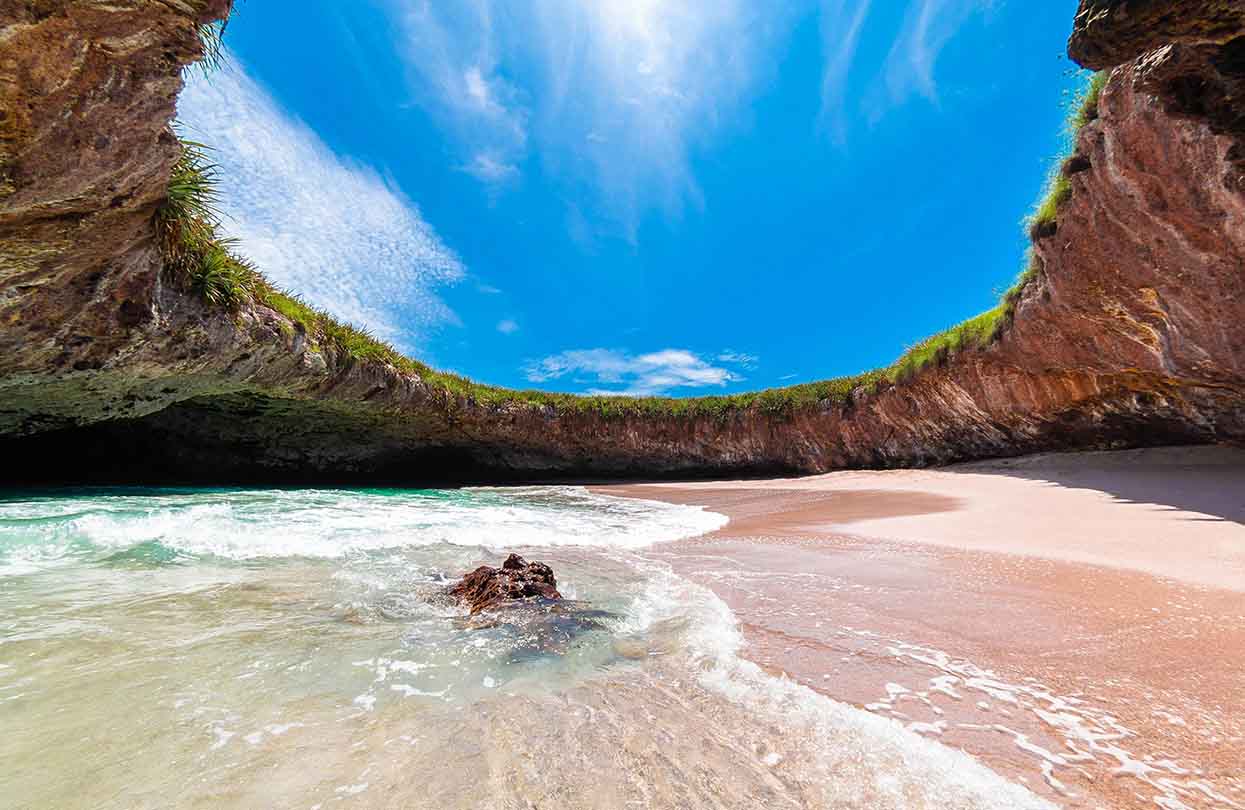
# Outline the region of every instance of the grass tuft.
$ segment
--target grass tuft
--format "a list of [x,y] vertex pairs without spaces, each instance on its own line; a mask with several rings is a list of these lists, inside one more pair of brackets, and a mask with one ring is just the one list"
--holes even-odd
[[218,239],[204,245],[197,257],[198,264],[189,274],[190,288],[199,294],[210,304],[235,309],[255,299],[257,273],[250,263],[240,258],[231,250],[233,240]]
[[[924,340],[912,347],[882,373],[885,378],[895,383],[910,378],[929,365],[943,362],[957,352],[971,348],[983,348],[991,344],[1011,321],[1025,289],[1038,275],[1039,261],[1030,250],[1025,269],[995,307],[947,330]],[[1052,234],[1056,228],[1059,209],[1072,195],[1070,171],[1074,165],[1075,157],[1060,162],[1052,173],[1034,210],[1027,222],[1029,233],[1034,241]],[[1090,78],[1077,102],[1073,104],[1068,118],[1069,148],[1075,149],[1075,136],[1082,128],[1098,118],[1098,103],[1110,72],[1100,71]]]
[[219,235],[218,194],[216,188],[218,169],[208,158],[206,147],[196,142],[183,140],[179,157],[173,168],[165,202],[156,213],[156,229],[161,241],[166,272],[175,281],[198,294],[210,304],[235,309],[254,299],[261,284],[261,278],[252,264],[236,255],[236,243]]
[[216,187],[218,176],[218,167],[207,158],[208,148],[198,142],[182,139],[181,144],[181,153],[173,169],[168,186],[166,200],[158,214],[158,220],[165,230],[219,222],[219,213],[217,206],[219,199]]
[[224,37],[228,23],[226,19],[201,24],[197,26],[197,34],[202,46],[203,55],[198,64],[199,68],[207,75],[218,70],[224,65],[226,52],[224,42]]
[[[1027,220],[1029,234],[1034,241],[1053,235],[1057,229],[1057,220],[1060,207],[1072,196],[1072,186],[1068,170],[1071,162],[1064,160],[1053,168],[1037,204]],[[1071,106],[1067,124],[1070,150],[1075,150],[1076,136],[1082,128],[1098,119],[1098,106],[1101,94],[1109,75],[1109,71],[1099,71],[1091,76],[1077,102]]]
[[1097,71],[1090,79],[1079,104],[1075,107],[1075,111],[1069,122],[1069,128],[1074,134],[1090,123],[1098,119],[1099,115],[1098,107],[1101,95],[1109,76],[1109,71]]
[[1029,234],[1034,241],[1053,235],[1057,227],[1059,209],[1073,195],[1071,182],[1060,165],[1050,176],[1044,188],[1045,189],[1028,221]]
[[899,382],[910,378],[931,364],[941,364],[957,353],[966,349],[984,348],[993,343],[1007,325],[1011,323],[1017,306],[1027,285],[1038,275],[1038,259],[1030,252],[1027,265],[1014,284],[1003,295],[998,305],[949,329],[928,338],[910,348],[894,363],[884,371],[885,378],[892,382]]

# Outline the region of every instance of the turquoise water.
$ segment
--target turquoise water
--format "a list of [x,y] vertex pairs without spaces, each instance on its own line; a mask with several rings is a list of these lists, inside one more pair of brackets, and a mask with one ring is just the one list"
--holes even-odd
[[[1042,803],[967,758],[883,720],[763,673],[739,655],[742,642],[731,612],[710,591],[679,578],[647,549],[721,527],[726,518],[696,508],[598,496],[578,487],[440,491],[344,490],[118,490],[9,495],[0,501],[0,802],[3,807],[783,807],[1041,807]],[[497,563],[510,550],[553,565],[571,608],[557,622],[535,611],[471,617],[440,597],[448,582],[481,563]]]

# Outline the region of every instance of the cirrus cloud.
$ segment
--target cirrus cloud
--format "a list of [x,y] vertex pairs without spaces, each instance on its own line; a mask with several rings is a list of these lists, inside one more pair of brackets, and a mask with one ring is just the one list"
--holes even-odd
[[454,141],[459,165],[493,190],[516,183],[535,154],[543,169],[572,184],[595,187],[592,211],[630,231],[650,207],[677,214],[688,201],[698,205],[702,195],[690,167],[690,152],[732,116],[747,114],[747,99],[761,85],[758,76],[775,68],[768,51],[786,35],[804,0],[791,9],[762,8],[745,0],[548,0],[519,6],[499,0],[439,4],[427,0],[388,0],[406,40],[400,51],[407,62],[412,95]]
[[[977,14],[991,12],[997,0],[914,0],[907,9],[903,26],[894,41],[884,67],[886,85],[890,105],[902,104],[915,93],[933,104],[938,102],[938,88],[934,70],[942,51],[967,22]],[[881,113],[875,102],[874,116]]]
[[406,351],[414,351],[431,328],[444,324],[459,324],[457,316],[438,296],[436,288],[460,281],[466,273],[460,261],[401,190],[374,169],[337,156],[307,125],[286,113],[231,55],[223,68],[207,76],[191,71],[179,103],[179,121],[190,138],[206,143],[219,170],[220,207],[224,215],[222,231],[240,242],[240,252],[255,262],[268,279],[338,317],[368,329]]

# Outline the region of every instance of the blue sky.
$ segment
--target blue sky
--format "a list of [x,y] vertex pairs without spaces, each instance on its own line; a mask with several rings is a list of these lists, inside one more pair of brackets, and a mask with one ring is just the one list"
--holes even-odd
[[563,390],[691,395],[745,390],[849,374],[886,364],[919,339],[990,307],[1020,270],[1027,242],[1020,227],[1064,141],[1065,107],[1084,79],[1063,54],[1076,0],[795,0],[789,3],[731,0],[305,0],[299,3],[241,0],[227,31],[228,67],[206,78],[193,72],[179,111],[186,134],[217,148],[227,229],[270,278],[431,364],[495,384]]

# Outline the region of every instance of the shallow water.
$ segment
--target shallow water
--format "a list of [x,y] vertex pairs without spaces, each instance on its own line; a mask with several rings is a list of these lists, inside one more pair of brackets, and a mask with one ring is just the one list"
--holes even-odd
[[[879,718],[767,674],[739,656],[741,642],[734,616],[713,593],[678,576],[648,550],[653,544],[714,530],[726,519],[696,508],[597,496],[576,487],[446,491],[274,490],[123,490],[10,496],[0,502],[0,783],[0,805],[11,807],[603,807],[1027,808],[1047,805],[963,755]],[[512,551],[552,564],[573,610],[561,620],[522,610],[499,621],[473,617],[437,598],[451,578]]]

